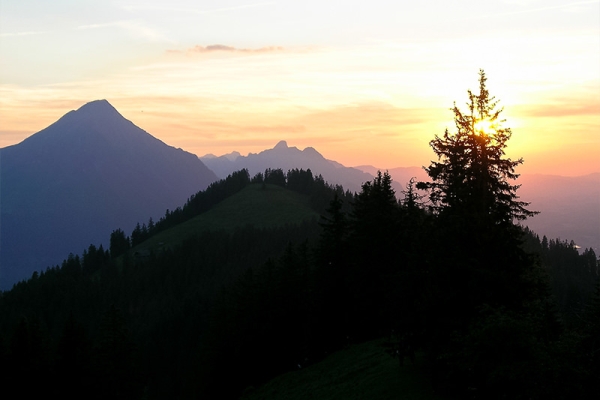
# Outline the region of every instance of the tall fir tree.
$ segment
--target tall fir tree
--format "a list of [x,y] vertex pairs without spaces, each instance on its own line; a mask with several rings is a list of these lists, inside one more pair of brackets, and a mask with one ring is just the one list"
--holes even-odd
[[[431,207],[436,219],[432,237],[436,255],[431,261],[432,276],[428,308],[429,324],[426,328],[433,371],[439,384],[458,395],[464,395],[467,387],[477,388],[480,398],[514,397],[526,380],[542,379],[544,351],[542,332],[547,332],[556,321],[551,307],[545,305],[549,300],[544,274],[533,258],[522,249],[523,230],[517,223],[537,213],[527,209],[528,203],[521,201],[517,195],[518,185],[511,182],[520,176],[514,171],[524,160],[506,158],[505,150],[512,133],[504,124],[498,102],[487,90],[484,70],[479,71],[479,93],[468,92],[467,112],[463,112],[455,104],[452,110],[456,129],[454,133],[446,129],[443,136],[437,136],[429,143],[438,159],[425,169],[431,178],[431,182],[419,182],[418,188],[428,190]],[[527,369],[540,373],[516,376],[510,372],[519,363]],[[533,387],[523,393],[535,398],[541,392]]]
[[464,216],[491,224],[510,224],[515,220],[520,221],[537,213],[526,209],[529,203],[519,201],[516,192],[520,185],[511,184],[509,180],[517,179],[519,175],[515,172],[515,168],[523,163],[523,159],[513,160],[505,156],[505,149],[512,134],[511,129],[503,126],[505,120],[501,118],[502,108],[498,108],[499,101],[489,94],[486,84],[487,79],[484,70],[479,71],[479,94],[468,91],[467,113],[461,111],[455,104],[452,109],[456,130],[453,134],[447,128],[441,138],[437,134],[430,144],[438,159],[425,169],[432,181],[419,183],[417,187],[429,190],[429,197],[435,211],[441,214],[447,213]]

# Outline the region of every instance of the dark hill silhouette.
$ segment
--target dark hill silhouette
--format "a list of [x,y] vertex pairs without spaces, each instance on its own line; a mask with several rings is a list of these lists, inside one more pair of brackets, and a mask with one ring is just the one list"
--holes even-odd
[[139,222],[162,216],[167,208],[174,208],[184,203],[191,194],[203,189],[218,178],[195,155],[172,147],[155,138],[126,119],[105,99],[87,103],[77,110],[69,112],[53,124],[16,145],[0,149],[1,185],[0,288],[7,289],[18,280],[31,276],[32,272],[59,263],[69,252],[78,253],[91,244],[106,243],[111,231],[119,227],[128,232]]
[[329,183],[342,185],[344,189],[358,192],[364,182],[373,180],[373,176],[355,168],[346,167],[334,161],[328,160],[321,155],[318,151],[311,147],[300,150],[296,147],[289,147],[285,141],[280,141],[274,148],[265,150],[257,154],[252,153],[247,156],[242,156],[235,152],[218,157],[207,155],[199,158],[221,178],[225,178],[228,174],[241,169],[246,168],[252,176],[269,168],[273,169],[280,168],[284,171],[292,169],[311,169],[314,175],[320,175]]

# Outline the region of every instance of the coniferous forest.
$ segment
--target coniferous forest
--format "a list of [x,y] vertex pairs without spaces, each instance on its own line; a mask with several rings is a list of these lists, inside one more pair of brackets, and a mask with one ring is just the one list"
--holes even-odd
[[[5,388],[14,387],[23,398],[58,395],[64,398],[162,399],[239,398],[247,387],[258,387],[277,375],[316,363],[335,351],[373,339],[385,338],[394,356],[418,360],[414,367],[424,370],[434,391],[447,398],[504,399],[597,399],[600,377],[600,290],[598,256],[590,249],[580,252],[567,240],[541,237],[521,225],[536,212],[517,196],[519,187],[512,183],[523,160],[510,160],[504,153],[512,132],[503,126],[502,109],[487,90],[485,72],[480,72],[478,93],[468,92],[468,110],[453,107],[455,127],[430,141],[436,160],[426,167],[430,182],[409,182],[403,193],[394,193],[388,172],[380,172],[356,194],[329,184],[309,170],[268,170],[251,178],[246,170],[238,171],[191,197],[186,204],[156,221],[141,222],[130,235],[117,228],[111,233],[109,249],[92,244],[79,255],[71,255],[59,266],[50,267],[0,294],[0,364]],[[190,222],[251,189],[256,193],[290,192],[318,216],[279,224],[249,224],[222,229],[199,230],[172,243],[143,247],[147,243]]]

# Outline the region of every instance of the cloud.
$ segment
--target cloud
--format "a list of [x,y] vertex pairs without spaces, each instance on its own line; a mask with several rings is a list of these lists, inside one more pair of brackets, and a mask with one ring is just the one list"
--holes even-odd
[[83,25],[77,27],[78,30],[82,30],[99,29],[117,27],[125,30],[136,36],[156,41],[168,41],[163,34],[158,31],[147,26],[143,22],[136,20],[120,20],[111,22]]
[[253,49],[249,48],[238,48],[230,46],[218,44],[203,46],[197,45],[184,51],[180,50],[167,50],[167,53],[182,54],[200,54],[221,52],[238,53],[244,53],[257,54],[264,53],[279,52],[284,50],[284,48],[280,46],[269,46],[258,48]]
[[[495,17],[520,14],[533,13],[550,10],[562,9],[566,9],[566,11],[580,9],[576,6],[591,4],[597,4],[600,2],[597,0],[587,0],[585,1],[581,1],[563,4],[529,9],[509,12],[501,13],[497,13],[486,16],[489,17]],[[527,5],[531,3],[530,1],[517,1],[518,5]]]
[[562,117],[585,116],[596,116],[600,114],[600,104],[592,102],[588,104],[574,104],[570,105],[566,104],[558,105],[547,105],[543,104],[530,106],[523,106],[517,107],[524,115],[534,117]]
[[260,3],[244,4],[236,6],[227,7],[212,9],[199,9],[163,6],[143,5],[136,6],[130,5],[123,6],[122,8],[128,11],[151,11],[166,12],[191,13],[200,15],[240,10],[259,7],[270,6],[277,4],[276,2],[262,2]]
[[0,37],[14,37],[25,36],[38,35],[46,33],[47,32],[41,31],[25,31],[23,32],[18,32],[4,33],[0,33]]

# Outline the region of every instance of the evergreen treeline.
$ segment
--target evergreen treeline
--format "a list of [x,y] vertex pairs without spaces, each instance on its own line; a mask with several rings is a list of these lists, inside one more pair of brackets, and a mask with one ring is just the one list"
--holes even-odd
[[[592,250],[576,255],[570,268],[587,265],[566,279],[552,264],[545,261],[545,252],[526,253],[524,241],[542,248],[542,242],[531,233],[515,229],[518,240],[512,254],[503,254],[505,243],[487,244],[490,248],[475,251],[471,249],[474,233],[464,238],[463,227],[449,227],[440,217],[413,205],[410,195],[396,203],[388,174],[381,174],[372,182],[367,183],[355,198],[350,212],[341,212],[341,199],[335,198],[323,219],[320,240],[312,250],[302,243],[289,247],[279,260],[248,271],[220,296],[213,311],[207,336],[209,391],[217,397],[224,394],[234,397],[245,387],[259,384],[280,373],[308,365],[345,346],[373,338],[387,336],[393,351],[400,357],[410,359],[422,351],[435,388],[445,394],[478,398],[594,398],[597,393],[596,380],[598,376],[597,327],[598,300],[593,300],[589,282],[598,282],[597,260]],[[548,290],[565,284],[575,285],[584,300],[577,311],[558,307],[555,301],[561,292]],[[573,247],[558,245],[554,249],[556,257],[573,256]],[[586,267],[591,260],[595,268]],[[499,252],[490,257],[488,251]]]
[[113,231],[110,238],[110,251],[113,256],[119,256],[131,248],[136,246],[154,235],[191,219],[207,211],[225,199],[237,193],[250,184],[272,184],[286,188],[309,197],[309,204],[317,213],[323,213],[327,206],[333,191],[338,192],[340,196],[351,198],[352,194],[348,191],[344,192],[342,187],[338,185],[334,186],[325,182],[321,175],[313,176],[311,170],[295,169],[290,170],[285,174],[282,169],[269,169],[262,173],[258,173],[251,180],[247,170],[243,169],[231,174],[226,178],[213,183],[205,190],[192,195],[183,207],[177,207],[174,211],[167,210],[164,216],[157,223],[150,218],[148,223],[137,224],[129,237],[121,228]]
[[[381,173],[354,197],[340,197],[344,192],[332,190],[330,203],[320,223],[266,230],[245,227],[232,234],[208,231],[184,242],[179,248],[155,254],[142,260],[126,255],[116,259],[101,247],[90,246],[81,257],[72,255],[59,267],[51,268],[1,294],[1,362],[14,366],[7,375],[13,383],[34,376],[45,385],[26,386],[26,390],[47,394],[55,391],[74,397],[87,392],[86,397],[160,398],[237,397],[244,388],[257,385],[280,373],[306,366],[343,347],[372,338],[387,336],[398,356],[411,358],[415,352],[424,352],[434,382],[440,391],[460,394],[468,389],[480,391],[473,397],[490,398],[490,393],[522,393],[533,398],[558,394],[586,396],[593,389],[597,324],[598,300],[591,300],[590,283],[598,278],[596,258],[591,249],[579,255],[570,244],[558,240],[544,241],[527,231],[524,247],[536,249],[537,257],[527,258],[533,275],[507,294],[488,294],[502,284],[492,271],[472,273],[475,254],[449,255],[453,247],[471,248],[462,236],[450,241],[440,218],[421,206],[411,183],[398,203],[389,175]],[[583,301],[573,308],[553,307],[553,296],[545,291],[544,279],[549,279],[556,300],[561,297],[560,287],[576,287]],[[495,268],[501,267],[482,251],[481,256]],[[494,376],[495,382],[488,382],[483,377]],[[460,258],[466,265],[456,270]],[[482,284],[480,294],[472,288]]]
[[[298,225],[286,225],[270,229],[242,227],[231,233],[219,231],[203,232],[184,241],[181,245],[142,257],[137,257],[129,252],[137,227],[130,239],[120,228],[112,232],[109,250],[91,245],[80,256],[71,254],[62,264],[33,274],[31,279],[19,283],[0,296],[0,362],[4,365],[16,364],[5,376],[8,382],[25,382],[33,375],[40,384],[26,387],[26,392],[31,395],[56,392],[68,397],[80,396],[82,389],[87,397],[114,397],[137,398],[146,390],[154,397],[189,397],[203,386],[199,384],[203,354],[203,340],[214,301],[222,287],[229,285],[241,274],[283,254],[290,242],[315,241],[318,237],[320,228],[315,220]],[[156,224],[146,226],[147,237],[175,225],[185,215],[186,220],[207,210],[251,183],[246,170],[241,170],[192,197],[184,207],[168,213]],[[280,170],[269,170],[252,178],[254,183],[281,185],[304,195],[317,210],[332,199],[334,195],[351,198],[351,194],[324,182],[320,176],[314,177],[310,171],[292,170],[285,174]]]
[[[534,213],[515,195],[518,187],[507,183],[522,160],[505,159],[503,150],[511,132],[501,127],[500,112],[485,86],[485,75],[481,70],[479,95],[469,92],[469,113],[454,109],[457,132],[437,136],[430,143],[439,160],[426,168],[432,182],[410,182],[398,202],[389,174],[380,172],[355,195],[331,186],[308,171],[267,170],[251,179],[244,170],[192,197],[184,207],[168,213],[159,222],[146,225],[146,236],[202,213],[249,183],[283,186],[309,197],[312,205],[323,214],[321,220],[269,229],[241,227],[234,232],[202,232],[173,247],[140,258],[130,255],[131,240],[145,229],[128,237],[119,229],[111,235],[110,251],[92,245],[80,256],[71,255],[61,266],[45,270],[0,296],[0,363],[7,367],[3,376],[26,396],[57,394],[69,398],[238,398],[245,389],[262,383],[283,372],[306,367],[340,348],[374,338],[388,337],[389,354],[414,361],[430,375],[433,389],[449,397],[484,399],[546,399],[597,398],[600,375],[600,288],[597,256],[590,248],[579,254],[571,243],[538,237],[517,223]],[[497,128],[491,134],[477,124],[484,119]]]

